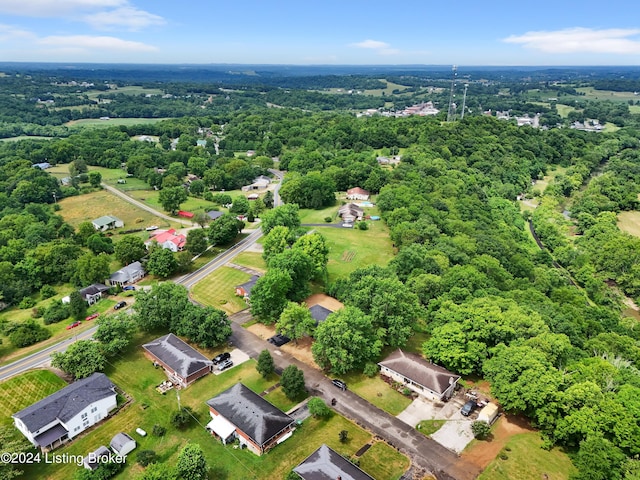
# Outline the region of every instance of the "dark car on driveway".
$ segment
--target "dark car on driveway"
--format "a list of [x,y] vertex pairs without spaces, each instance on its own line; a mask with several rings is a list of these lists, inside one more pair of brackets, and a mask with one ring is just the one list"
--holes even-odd
[[468,400],[461,409],[461,414],[465,416],[468,416],[476,409],[477,405],[476,401],[472,400]]
[[134,291],[136,290],[135,286],[130,285],[128,286],[123,287],[123,291]]
[[279,347],[291,341],[291,339],[290,338],[280,334],[276,334],[268,339],[267,341],[272,344],[278,347]]
[[212,359],[213,363],[217,365],[224,361],[228,360],[232,357],[231,356],[229,352],[225,352],[218,355]]
[[114,305],[114,310],[117,310],[122,308],[126,306],[128,304],[124,301],[120,301]]
[[337,379],[333,379],[332,381],[333,385],[334,385],[344,391],[347,389],[347,386],[345,382],[341,380]]

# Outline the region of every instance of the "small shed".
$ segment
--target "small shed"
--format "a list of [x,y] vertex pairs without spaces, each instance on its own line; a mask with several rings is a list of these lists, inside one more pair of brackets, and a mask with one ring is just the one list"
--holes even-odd
[[106,446],[101,446],[94,451],[89,453],[83,460],[83,464],[85,468],[92,471],[97,469],[101,464],[101,458],[107,459],[112,454]]
[[136,448],[137,445],[135,440],[127,434],[122,432],[118,432],[112,439],[110,443],[110,446],[112,450],[116,455],[125,456]]
[[478,415],[478,421],[483,421],[491,425],[497,418],[499,413],[499,409],[497,405],[493,403],[489,403],[481,409]]

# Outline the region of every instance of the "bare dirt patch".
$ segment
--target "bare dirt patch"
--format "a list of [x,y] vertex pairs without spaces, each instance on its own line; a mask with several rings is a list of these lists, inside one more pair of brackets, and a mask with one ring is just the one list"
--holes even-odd
[[320,305],[332,311],[336,311],[344,307],[342,303],[336,299],[325,294],[319,293],[309,296],[305,301],[306,305],[310,307],[314,305]]
[[[280,347],[281,350],[291,355],[303,363],[307,365],[320,370],[320,368],[313,359],[313,356],[311,352],[312,339],[309,337],[299,338],[297,346],[293,341]],[[257,323],[248,327],[247,330],[264,339],[267,339],[276,333],[274,325],[269,326],[259,323]]]
[[488,439],[484,441],[474,441],[466,451],[462,453],[461,458],[464,462],[471,463],[483,469],[487,467],[504,447],[509,439],[516,434],[534,431],[524,417],[504,414],[499,418]]

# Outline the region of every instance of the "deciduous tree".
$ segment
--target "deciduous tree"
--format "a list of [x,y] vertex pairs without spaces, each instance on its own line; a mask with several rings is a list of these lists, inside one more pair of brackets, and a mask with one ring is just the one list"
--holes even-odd
[[283,390],[288,399],[293,400],[302,398],[306,394],[306,389],[304,379],[304,373],[295,365],[289,365],[283,371],[280,382]]
[[104,354],[102,353],[100,345],[96,342],[91,340],[80,340],[70,345],[64,353],[52,353],[52,366],[53,366],[73,376],[75,380],[85,378],[98,371],[103,371],[106,361]]

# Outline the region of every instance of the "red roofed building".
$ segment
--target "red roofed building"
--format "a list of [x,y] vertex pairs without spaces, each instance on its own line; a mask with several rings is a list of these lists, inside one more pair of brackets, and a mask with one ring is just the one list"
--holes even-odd
[[180,210],[179,212],[178,210],[178,216],[186,218],[193,218],[194,214],[192,212],[184,211]]
[[359,187],[355,187],[348,190],[347,191],[347,199],[352,200],[368,200],[370,196],[369,192]]
[[145,244],[148,248],[154,241],[164,248],[170,249],[173,252],[178,252],[183,250],[186,244],[186,236],[182,234],[176,234],[175,229],[171,229],[167,231],[160,231],[150,238]]

